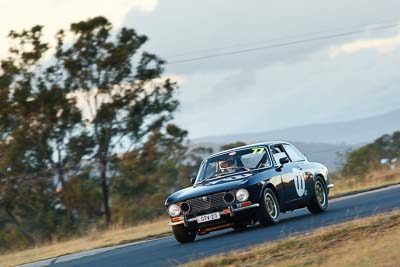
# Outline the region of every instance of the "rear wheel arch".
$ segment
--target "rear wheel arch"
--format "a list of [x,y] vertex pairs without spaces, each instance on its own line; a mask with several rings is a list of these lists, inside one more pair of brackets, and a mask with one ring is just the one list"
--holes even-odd
[[[311,195],[311,197],[308,204],[307,205],[308,210],[312,213],[319,213],[325,211],[328,207],[328,190],[326,184],[326,182],[322,175],[316,175],[314,181],[313,191]],[[318,192],[320,193],[318,198],[317,191],[317,183],[320,186]]]
[[315,190],[314,186],[317,180],[320,180],[327,191],[328,189],[327,185],[328,185],[326,180],[324,176],[320,173],[319,173],[315,175],[314,180],[313,190]]
[[319,178],[324,184],[325,187],[327,187],[327,181],[323,174],[319,173],[317,173],[314,177],[314,182]]

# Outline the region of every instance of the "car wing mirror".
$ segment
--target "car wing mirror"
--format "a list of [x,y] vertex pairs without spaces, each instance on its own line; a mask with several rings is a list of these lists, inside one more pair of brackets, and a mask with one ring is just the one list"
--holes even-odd
[[283,157],[279,159],[279,164],[280,164],[279,168],[282,168],[284,164],[289,163],[289,158],[287,157]]
[[288,157],[284,157],[279,160],[279,161],[281,165],[283,165],[287,163],[289,163],[289,161]]
[[196,177],[191,177],[190,180],[192,185],[195,183]]

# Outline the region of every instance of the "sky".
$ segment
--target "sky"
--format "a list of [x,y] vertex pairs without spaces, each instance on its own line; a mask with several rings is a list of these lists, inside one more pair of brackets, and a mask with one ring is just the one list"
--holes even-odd
[[[254,0],[250,1],[206,0],[115,0],[111,1],[89,0],[82,1],[72,0],[0,0],[0,57],[5,56],[9,43],[6,36],[11,29],[18,30],[40,24],[45,26],[45,36],[49,41],[58,29],[65,28],[71,23],[99,15],[105,16],[113,23],[115,28],[132,27],[151,38],[144,48],[148,51],[155,53],[167,60],[165,76],[177,77],[180,84],[178,95],[181,105],[175,116],[175,122],[183,128],[188,129],[190,138],[238,133],[259,132],[308,124],[325,123],[358,119],[385,113],[400,108],[400,17],[398,13],[400,2],[395,0],[346,1],[342,0],[330,1],[311,0],[295,1],[276,1]],[[234,54],[184,62],[178,62],[206,56],[232,53]],[[255,50],[236,54],[236,52],[255,48]]]

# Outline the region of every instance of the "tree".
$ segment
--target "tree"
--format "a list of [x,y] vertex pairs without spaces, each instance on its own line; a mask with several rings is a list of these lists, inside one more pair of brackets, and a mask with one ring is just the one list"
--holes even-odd
[[246,144],[246,143],[239,141],[236,142],[227,144],[226,144],[222,146],[221,145],[221,150],[226,150],[242,146],[245,146]]
[[111,223],[111,213],[109,205],[109,175],[111,168],[110,163],[117,153],[128,151],[136,144],[142,142],[155,129],[161,129],[171,118],[178,105],[178,101],[173,98],[176,84],[167,79],[161,79],[164,61],[152,54],[140,50],[147,40],[146,36],[137,34],[133,29],[122,28],[114,36],[110,22],[105,17],[98,17],[72,24],[70,29],[73,36],[72,44],[64,44],[64,32],[59,32],[59,42],[63,48],[59,50],[59,57],[64,67],[65,81],[66,86],[75,92],[76,101],[85,101],[85,108],[90,115],[86,119],[86,126],[94,137],[94,153],[99,169],[100,182],[102,190],[104,210],[107,224]]
[[186,159],[183,165],[180,169],[180,173],[183,187],[191,186],[190,182],[190,178],[192,178],[196,177],[198,171],[202,161],[208,156],[213,153],[213,149],[210,147],[205,147],[199,146],[191,149],[187,151]]
[[[33,175],[38,177],[50,179],[56,178],[59,185],[59,196],[72,222],[72,210],[69,204],[69,200],[66,196],[66,180],[65,175],[69,173],[76,174],[79,169],[79,165],[83,157],[91,153],[92,142],[88,137],[87,132],[83,130],[81,122],[81,114],[74,100],[68,97],[69,90],[63,79],[63,67],[60,58],[60,51],[62,47],[61,36],[57,36],[58,42],[54,62],[45,67],[44,59],[45,53],[49,52],[49,45],[42,41],[42,26],[36,26],[31,29],[20,32],[11,32],[9,36],[16,44],[10,51],[10,55],[7,59],[2,61],[2,68],[3,72],[0,78],[2,89],[5,93],[3,100],[5,105],[8,109],[8,113],[3,112],[8,118],[3,125],[8,125],[9,132],[5,128],[2,132],[7,140],[7,151],[6,156],[11,160],[7,163],[8,168],[12,168],[16,155],[19,154],[20,166],[15,166],[13,170],[18,170],[20,176]],[[24,171],[27,167],[31,168]]]
[[[118,171],[113,180],[112,192],[113,194],[113,200],[116,204],[114,210],[120,222],[124,224],[146,218],[158,216],[165,212],[164,203],[165,199],[169,194],[178,189],[183,187],[183,182],[181,175],[181,168],[185,166],[187,147],[184,142],[188,132],[172,124],[168,124],[164,130],[159,129],[155,129],[143,145],[121,156],[117,163]],[[145,211],[142,206],[146,206]]]
[[42,153],[37,145],[37,136],[34,130],[35,126],[34,111],[37,107],[31,100],[39,93],[37,72],[40,61],[47,50],[48,45],[40,41],[42,27],[36,26],[30,30],[19,33],[11,32],[9,36],[16,41],[16,45],[10,49],[10,55],[1,61],[0,78],[0,93],[1,97],[0,118],[0,203],[5,225],[12,233],[15,228],[29,244],[48,236],[55,224],[51,218],[52,214],[49,210],[54,203],[54,197],[52,187],[49,183],[51,178]]
[[392,135],[386,134],[376,139],[374,142],[349,152],[346,155],[346,161],[342,169],[342,173],[349,176],[354,175],[363,175],[373,168],[378,168],[382,167],[381,160],[384,159],[388,160],[388,162],[397,162],[400,158],[400,131],[396,131]]
[[[0,226],[8,231],[0,236],[0,243],[6,247],[16,244],[13,240],[21,240],[21,244],[29,245],[58,236],[79,231],[80,223],[84,226],[97,221],[101,214],[108,224],[112,221],[109,203],[109,188],[112,178],[122,173],[124,154],[138,156],[135,175],[131,180],[139,180],[144,177],[150,181],[161,177],[161,183],[153,187],[149,184],[147,190],[158,190],[153,199],[159,200],[169,191],[180,186],[179,169],[187,149],[183,142],[187,132],[169,123],[179,102],[173,97],[178,85],[162,77],[164,62],[155,55],[141,50],[147,40],[146,36],[137,34],[134,30],[124,28],[116,32],[112,30],[111,24],[102,16],[70,25],[70,31],[58,31],[54,49],[42,40],[42,27],[38,26],[19,32],[11,32],[10,36],[14,44],[8,57],[0,61]],[[114,191],[116,201],[120,193]],[[145,198],[152,199],[152,193]]]
[[[197,147],[190,149],[185,139],[188,132],[172,124],[168,124],[163,130],[159,129],[155,129],[143,145],[121,156],[117,162],[117,167],[118,171],[113,178],[112,191],[114,204],[113,211],[120,223],[124,224],[161,215],[166,212],[163,204],[168,195],[176,191],[185,187],[191,186],[189,178],[195,176],[201,163],[205,157],[211,154],[213,150],[207,147]],[[146,209],[142,208],[146,205]]]

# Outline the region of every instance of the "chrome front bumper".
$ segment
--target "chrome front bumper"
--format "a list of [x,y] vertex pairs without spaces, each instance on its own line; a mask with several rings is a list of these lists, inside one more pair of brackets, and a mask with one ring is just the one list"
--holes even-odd
[[[255,203],[248,206],[242,207],[237,208],[229,207],[229,211],[230,211],[228,214],[223,211],[220,211],[219,214],[222,215],[229,215],[232,217],[234,216],[235,212],[237,212],[253,208],[259,207],[259,203]],[[169,225],[176,225],[183,224],[187,227],[188,223],[197,221],[197,219],[196,217],[188,219],[187,220],[186,216],[181,216],[182,220],[178,222],[169,222]]]

